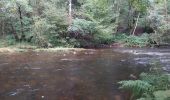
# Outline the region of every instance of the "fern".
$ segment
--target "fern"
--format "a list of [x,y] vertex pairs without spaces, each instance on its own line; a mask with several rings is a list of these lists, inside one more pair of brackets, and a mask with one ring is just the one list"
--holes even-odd
[[170,90],[166,90],[164,91],[157,91],[153,93],[154,97],[146,96],[148,97],[143,97],[139,99],[136,100],[170,100]]
[[131,91],[133,95],[132,94],[133,97],[132,98],[140,97],[142,94],[147,93],[151,93],[153,86],[150,84],[144,81],[138,80],[133,81],[135,80],[131,80],[127,81],[121,81],[118,83],[122,86],[119,88]]
[[170,100],[170,99],[167,98],[170,98],[170,90],[165,90],[167,91],[158,91],[154,92],[154,95],[156,99],[154,100]]
[[[170,89],[170,85],[169,82],[170,84],[169,76],[165,74],[161,74],[147,73],[143,73],[140,75],[140,79],[142,80],[136,80],[122,81],[118,83],[122,86],[120,88],[131,91],[133,94],[133,98],[140,97],[144,97],[139,99],[137,100],[170,100],[170,99],[168,99],[170,95],[170,91],[167,89]],[[154,92],[155,91],[157,92]]]
[[149,83],[150,84],[154,86],[154,91],[161,90],[165,90],[170,89],[170,85],[169,82],[170,84],[169,77],[169,76],[165,74],[159,75],[155,74],[151,74],[143,73],[140,75],[141,80],[142,80]]

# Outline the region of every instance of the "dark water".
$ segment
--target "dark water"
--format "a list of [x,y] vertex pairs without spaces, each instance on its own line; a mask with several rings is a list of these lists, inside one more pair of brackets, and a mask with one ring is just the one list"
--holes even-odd
[[0,100],[128,100],[125,93],[118,89],[117,81],[128,79],[131,74],[138,75],[146,66],[135,61],[136,56],[127,51],[119,50],[106,49],[104,50],[87,50],[76,52],[78,51],[72,51],[68,53],[30,52],[21,53],[5,54],[0,54]]

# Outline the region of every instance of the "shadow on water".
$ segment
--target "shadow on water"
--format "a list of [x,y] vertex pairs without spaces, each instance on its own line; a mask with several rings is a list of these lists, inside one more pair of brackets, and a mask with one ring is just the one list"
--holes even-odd
[[117,82],[121,80],[128,79],[130,74],[137,75],[142,69],[142,67],[136,65],[131,59],[132,55],[125,53],[119,53],[114,51],[110,49],[111,50],[107,49],[103,50],[88,50],[76,52],[65,53],[61,53],[35,52],[31,52],[11,54],[1,54],[0,57],[0,100],[128,100],[123,92],[118,89]]

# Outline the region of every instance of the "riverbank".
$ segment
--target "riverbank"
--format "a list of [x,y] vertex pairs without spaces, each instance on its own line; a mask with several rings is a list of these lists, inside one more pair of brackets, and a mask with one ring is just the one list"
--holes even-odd
[[24,52],[33,51],[38,52],[45,51],[50,52],[65,51],[81,51],[86,50],[88,49],[80,48],[65,48],[61,47],[51,48],[24,48],[10,47],[2,47],[4,48],[0,48],[0,53],[11,53]]
[[109,49],[114,48],[114,49],[121,48],[129,48],[133,49],[133,48],[135,49],[140,48],[138,49],[145,48],[153,48],[151,49],[155,48],[159,48],[157,47],[163,48],[161,47],[165,48],[164,47],[160,45],[161,46],[155,46],[149,47],[150,46],[141,47],[135,46],[131,47],[129,45],[129,47],[127,46],[123,43],[115,42],[115,43],[107,45],[106,44],[102,44],[95,47],[80,48],[66,47],[60,47],[46,48],[42,48],[34,45],[24,44],[19,44],[8,46],[1,46],[0,49],[0,53],[10,53],[21,52],[34,51],[39,52],[43,51],[50,52],[65,51],[80,51],[87,50],[102,49],[107,49],[111,48]]
[[14,45],[4,45],[4,44],[0,46],[0,53],[10,53],[21,52],[34,51],[38,52],[43,51],[51,52],[64,51],[80,51],[84,50],[99,49],[114,48],[120,48],[125,47],[125,45],[121,43],[115,43],[108,45],[102,44],[95,47],[91,46],[93,47],[80,48],[66,47],[60,47],[46,48],[42,48],[35,45],[30,44],[26,43],[18,43]]

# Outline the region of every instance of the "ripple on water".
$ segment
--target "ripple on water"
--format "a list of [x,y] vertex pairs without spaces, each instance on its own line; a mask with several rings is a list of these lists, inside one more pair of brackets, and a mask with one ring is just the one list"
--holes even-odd
[[[165,55],[160,54],[152,56],[151,51],[139,50],[135,50],[137,51],[132,50],[128,53],[121,52],[121,50],[116,52],[111,49],[107,50],[107,49],[102,50],[88,51],[89,50],[72,53],[71,54],[67,53],[62,55],[61,54],[40,52],[38,53],[25,53],[12,55],[7,57],[8,59],[2,57],[0,60],[1,63],[0,68],[1,71],[0,76],[0,93],[2,89],[3,91],[5,99],[0,95],[0,100],[40,100],[44,99],[49,100],[129,100],[124,98],[126,94],[122,93],[118,88],[117,81],[129,79],[129,75],[138,75],[142,70],[133,62],[138,62],[143,64],[146,62],[148,63],[150,59],[162,57]],[[26,97],[30,97],[33,93],[32,99],[25,99]],[[133,54],[133,52],[137,53],[141,53],[141,55],[137,55]],[[168,58],[168,52],[164,53]],[[164,59],[164,62],[167,63],[167,59]],[[149,52],[149,56],[148,54],[144,52]],[[8,64],[2,64],[4,63],[10,63]],[[16,99],[10,99],[15,98]]]

